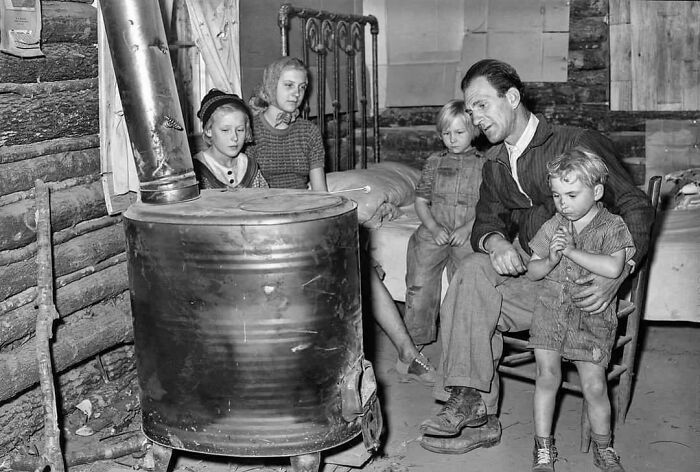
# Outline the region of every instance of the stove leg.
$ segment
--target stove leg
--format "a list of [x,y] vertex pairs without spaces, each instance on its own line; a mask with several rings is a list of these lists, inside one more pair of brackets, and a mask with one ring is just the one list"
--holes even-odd
[[315,452],[317,453],[313,453],[295,456],[290,457],[290,460],[293,472],[317,472],[320,470],[321,456],[320,452]]
[[152,449],[154,461],[154,472],[167,472],[170,462],[172,454],[172,449],[155,443],[152,444]]

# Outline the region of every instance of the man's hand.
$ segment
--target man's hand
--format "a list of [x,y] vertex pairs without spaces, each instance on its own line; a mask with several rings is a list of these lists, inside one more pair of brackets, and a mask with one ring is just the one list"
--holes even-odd
[[630,271],[630,266],[626,264],[623,272],[616,280],[593,274],[578,279],[573,282],[579,286],[579,290],[572,297],[575,304],[582,310],[591,314],[600,314],[612,303],[617,294],[620,287]]
[[526,266],[523,262],[520,254],[514,246],[508,241],[498,234],[494,234],[488,238],[484,245],[485,249],[488,251],[491,263],[495,271],[501,275],[507,275],[516,276],[526,272]]

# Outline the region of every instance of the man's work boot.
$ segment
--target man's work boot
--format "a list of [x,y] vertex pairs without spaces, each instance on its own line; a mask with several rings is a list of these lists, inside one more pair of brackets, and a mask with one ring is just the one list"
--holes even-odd
[[440,436],[457,436],[464,427],[477,427],[486,423],[487,417],[485,404],[477,390],[467,387],[450,387],[450,396],[438,414],[422,422],[419,428],[421,433],[425,435]]
[[463,429],[460,435],[455,437],[443,437],[423,436],[421,440],[420,445],[425,449],[433,452],[445,454],[463,454],[477,448],[484,447],[491,447],[500,443],[501,435],[501,426],[498,418],[494,415],[488,415],[486,424],[478,428],[467,428]]
[[554,444],[554,440],[552,436],[544,437],[535,436],[535,443],[533,453],[533,461],[532,472],[554,472],[554,463],[557,458],[557,451]]

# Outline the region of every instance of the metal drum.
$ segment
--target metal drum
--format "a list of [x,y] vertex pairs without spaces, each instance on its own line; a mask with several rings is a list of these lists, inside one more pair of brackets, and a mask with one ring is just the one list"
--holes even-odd
[[166,205],[133,204],[124,215],[137,365],[143,414],[143,429],[147,437],[163,446],[203,453],[236,456],[291,456],[320,451],[342,444],[361,433],[360,419],[348,417],[343,391],[348,388],[347,379],[362,368],[363,358],[357,219],[354,203],[341,196],[286,190],[244,189],[237,191],[206,190],[198,200]]

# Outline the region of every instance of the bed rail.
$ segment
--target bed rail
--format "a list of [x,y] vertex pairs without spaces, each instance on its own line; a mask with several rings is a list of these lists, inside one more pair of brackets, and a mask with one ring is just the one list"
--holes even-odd
[[[310,59],[315,56],[318,83],[314,84],[317,99],[316,106],[319,127],[325,143],[332,141],[332,149],[328,150],[328,171],[335,171],[367,166],[368,129],[367,78],[365,43],[365,26],[369,24],[372,41],[371,92],[372,100],[372,140],[373,162],[379,162],[379,147],[377,46],[378,22],[374,16],[342,14],[297,7],[290,4],[282,4],[279,10],[278,20],[281,36],[282,56],[289,56],[289,35],[292,18],[299,18],[301,25],[302,60],[311,68]],[[332,81],[331,96],[333,133],[329,138],[326,110],[327,65],[330,60],[332,69],[330,76]],[[345,85],[346,95],[344,109],[341,94],[341,56],[346,61]],[[356,121],[358,117],[361,143],[358,160],[355,139]],[[309,115],[310,107],[307,100],[303,114],[306,119]],[[342,156],[343,135],[346,139],[346,158]],[[359,117],[356,108],[356,95],[359,91]],[[357,85],[356,80],[358,69],[360,79]],[[341,126],[344,118],[346,129]]]

